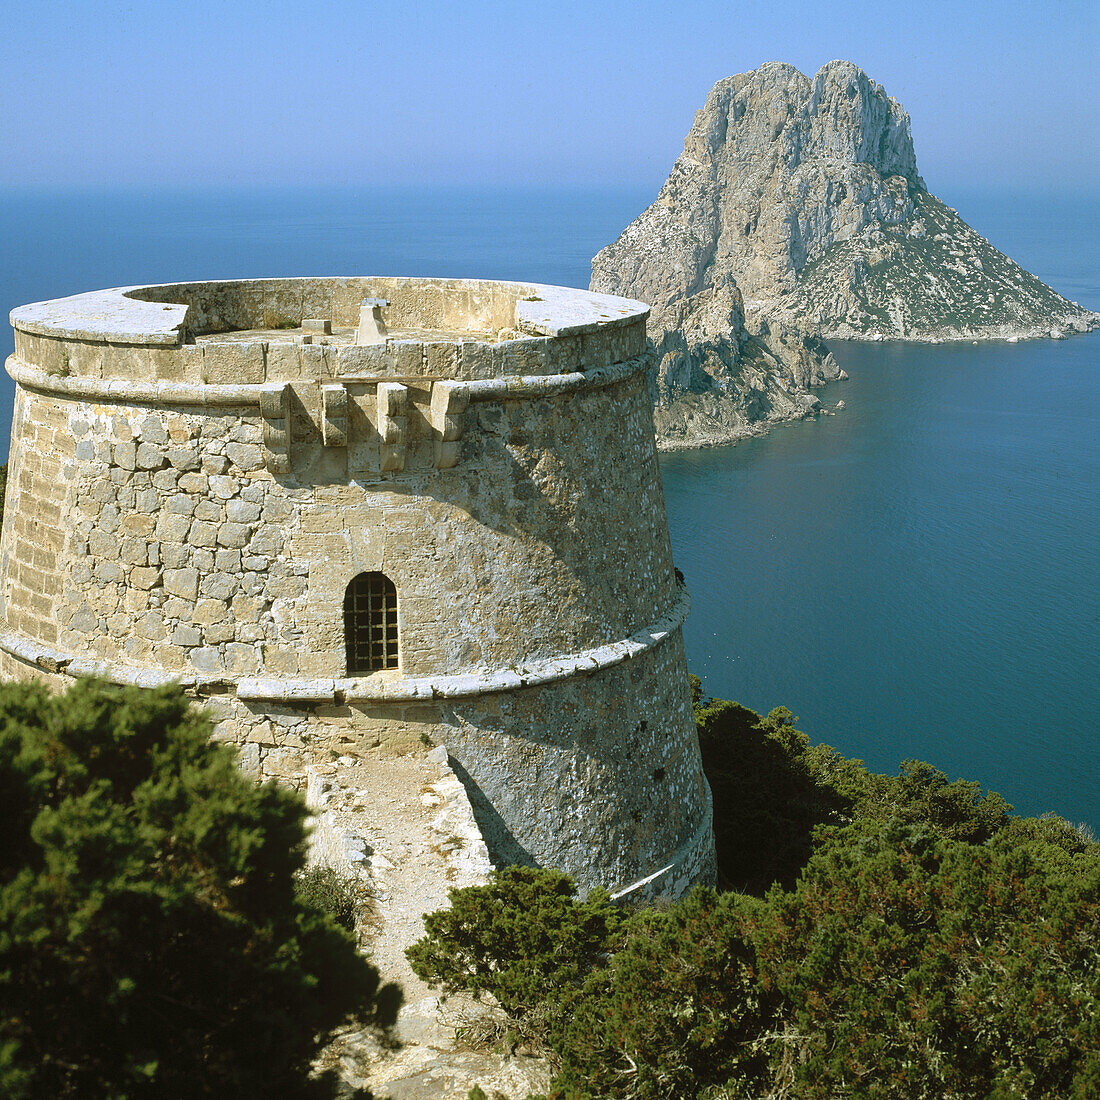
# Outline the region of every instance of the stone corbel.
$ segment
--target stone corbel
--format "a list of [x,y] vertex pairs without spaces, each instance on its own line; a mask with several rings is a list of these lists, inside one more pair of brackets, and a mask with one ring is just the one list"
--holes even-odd
[[260,409],[263,422],[262,431],[263,454],[266,467],[273,474],[288,474],[290,469],[289,445],[290,441],[290,421],[288,415],[287,387],[285,383],[273,383],[263,385],[260,396]]
[[348,394],[343,384],[334,383],[321,385],[322,409],[322,439],[325,447],[346,447],[348,440]]
[[392,382],[381,382],[377,388],[377,425],[381,440],[381,470],[385,472],[400,472],[405,464],[405,448],[407,436],[407,417],[408,391],[405,385]]
[[458,464],[464,427],[464,415],[469,403],[469,390],[466,384],[453,381],[437,381],[431,386],[430,417],[435,436],[435,466],[440,469],[453,468]]

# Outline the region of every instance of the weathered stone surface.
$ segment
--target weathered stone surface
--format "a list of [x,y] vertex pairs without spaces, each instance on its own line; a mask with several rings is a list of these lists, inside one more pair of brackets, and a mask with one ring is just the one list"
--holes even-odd
[[[155,372],[140,338],[112,351],[109,372],[70,377],[46,371],[53,359],[28,339],[65,340],[17,329],[15,447],[5,535],[5,628],[21,642],[0,652],[0,669],[38,676],[34,646],[50,646],[57,662],[133,684],[183,677],[212,713],[216,738],[238,744],[249,770],[299,784],[306,766],[362,754],[422,754],[429,743],[448,742],[502,859],[558,863],[589,885],[672,894],[711,874],[709,800],[700,770],[679,631],[686,601],[672,568],[644,371],[644,305],[622,299],[538,286],[387,280],[392,342],[371,356],[336,357],[359,302],[336,307],[332,281],[285,281],[270,304],[267,284],[197,284],[134,291],[188,302],[186,343],[158,344]],[[349,670],[344,597],[363,572],[383,572],[397,591],[397,668]],[[333,308],[332,333],[297,357],[267,355],[285,330],[255,332],[254,301],[291,322]],[[263,441],[274,385],[286,426],[285,464],[268,466]],[[342,441],[324,430],[323,386],[343,394]],[[298,372],[288,379],[257,377],[272,366]],[[379,373],[330,375],[354,362]],[[64,311],[32,313],[36,327]],[[216,349],[198,368],[193,349]]]
[[801,395],[839,373],[819,338],[938,340],[1035,337],[1096,327],[1100,317],[1066,300],[1000,253],[927,191],[917,169],[908,116],[898,102],[850,62],[832,61],[811,81],[789,65],[770,63],[755,71],[721,80],[712,89],[657,200],[593,260],[592,288],[641,298],[653,306],[650,331],[659,356],[655,380],[658,436],[668,446],[716,441],[758,431],[769,422],[808,414]]

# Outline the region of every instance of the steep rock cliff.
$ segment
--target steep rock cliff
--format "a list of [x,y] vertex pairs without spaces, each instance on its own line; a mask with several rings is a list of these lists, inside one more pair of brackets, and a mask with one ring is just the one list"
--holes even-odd
[[[592,288],[642,299],[654,306],[651,329],[660,356],[655,389],[663,445],[690,445],[758,430],[766,421],[804,415],[815,403],[807,389],[839,374],[819,338],[946,340],[1059,335],[1098,326],[1100,317],[1068,301],[999,252],[928,191],[917,169],[907,113],[851,62],[832,61],[810,80],[790,65],[775,63],[720,81],[712,88],[656,201],[593,260]],[[729,326],[719,317],[729,304]]]

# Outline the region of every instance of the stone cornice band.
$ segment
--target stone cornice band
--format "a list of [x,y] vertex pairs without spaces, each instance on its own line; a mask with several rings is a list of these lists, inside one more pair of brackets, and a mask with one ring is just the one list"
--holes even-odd
[[662,618],[624,639],[571,654],[531,662],[515,668],[421,677],[389,677],[385,674],[359,678],[295,678],[176,675],[163,670],[141,668],[67,654],[9,630],[0,631],[0,651],[47,672],[75,677],[93,675],[121,684],[152,688],[173,682],[201,694],[229,689],[240,699],[295,704],[330,704],[337,701],[367,701],[381,703],[408,703],[439,699],[457,699],[546,685],[618,665],[656,647],[682,626],[690,611],[690,597],[686,589],[679,588],[676,601]]
[[[235,407],[259,406],[263,393],[295,382],[309,384],[309,380],[239,384],[217,384],[166,382],[141,382],[123,379],[105,379],[53,374],[28,364],[13,355],[6,360],[5,370],[17,384],[33,391],[97,403],[118,401],[130,404]],[[467,390],[471,402],[488,402],[558,395],[576,390],[600,388],[615,384],[646,368],[651,357],[647,353],[624,361],[590,370],[551,375],[509,376],[500,378],[453,382],[453,387]],[[331,384],[369,384],[396,380],[385,376],[364,377],[337,377],[329,380]]]

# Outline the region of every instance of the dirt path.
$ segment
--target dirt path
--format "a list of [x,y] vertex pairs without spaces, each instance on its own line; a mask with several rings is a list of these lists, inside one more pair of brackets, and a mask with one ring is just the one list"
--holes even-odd
[[338,1037],[328,1049],[323,1063],[337,1066],[348,1089],[364,1086],[391,1100],[464,1099],[476,1083],[489,1095],[517,1100],[547,1089],[549,1070],[542,1060],[457,1049],[454,1026],[485,1011],[466,998],[452,998],[442,1006],[438,995],[411,972],[404,950],[424,934],[423,915],[448,905],[448,889],[485,882],[491,865],[462,785],[445,762],[445,749],[430,753],[399,756],[381,754],[313,770],[309,798],[318,815],[318,849],[329,864],[357,873],[371,902],[360,929],[365,950],[386,981],[398,983],[405,998],[395,1031],[399,1049],[386,1048],[371,1033],[351,1030]]

